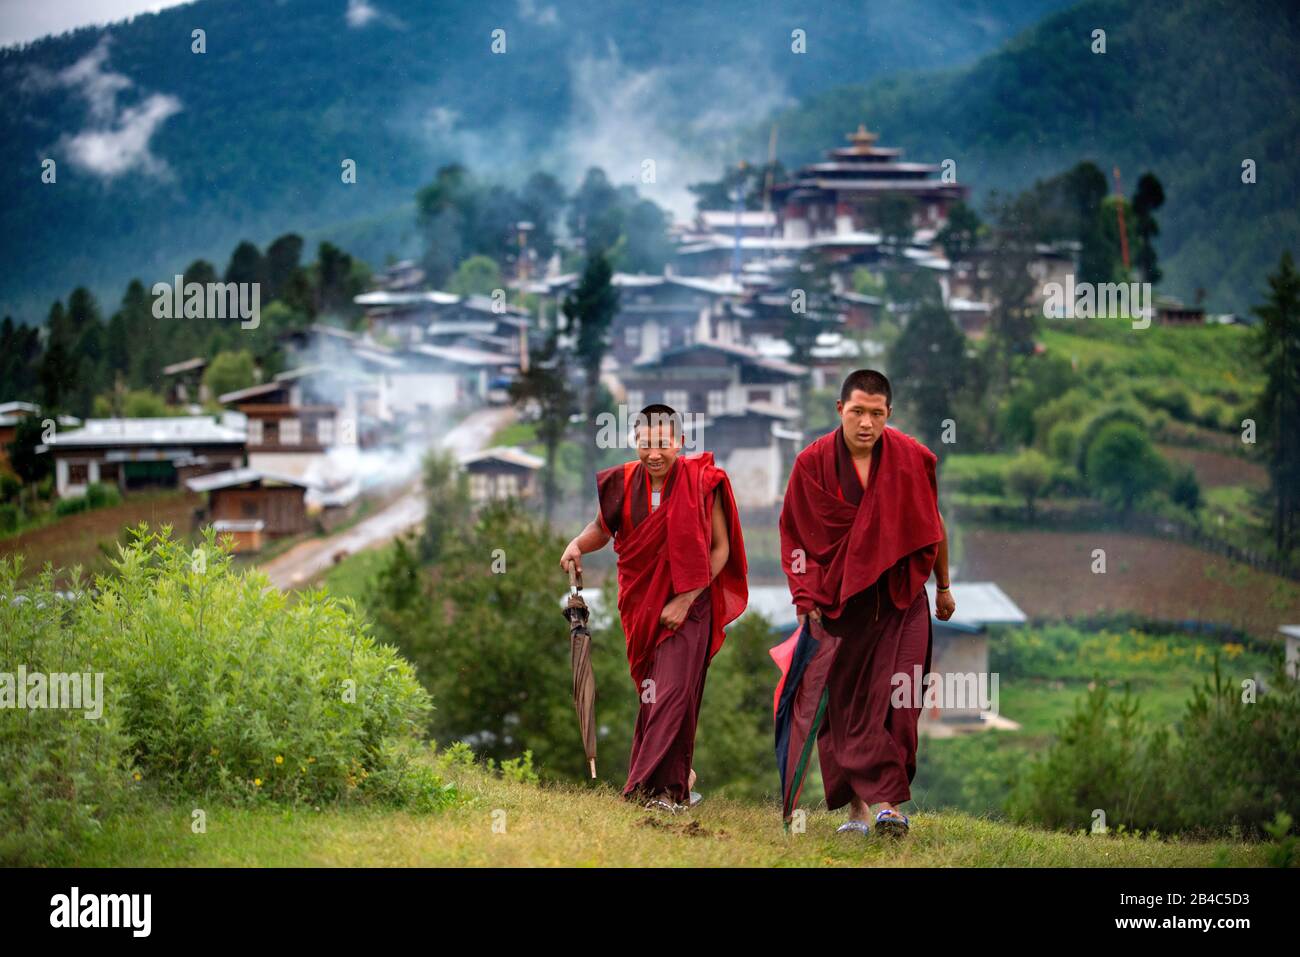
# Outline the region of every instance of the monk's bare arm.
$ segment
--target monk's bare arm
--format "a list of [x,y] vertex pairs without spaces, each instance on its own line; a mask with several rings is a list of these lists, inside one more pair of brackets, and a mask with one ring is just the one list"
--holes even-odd
[[610,538],[598,520],[592,520],[567,546],[560,560],[561,567],[568,573],[571,565],[577,574],[581,574],[581,558],[582,554],[599,550],[609,542]]
[[935,568],[936,584],[940,590],[936,590],[935,613],[940,620],[949,620],[955,611],[955,602],[951,593],[947,589],[950,584],[948,561],[948,535],[946,526],[940,513],[940,522],[943,533],[943,537],[939,545],[936,558]]

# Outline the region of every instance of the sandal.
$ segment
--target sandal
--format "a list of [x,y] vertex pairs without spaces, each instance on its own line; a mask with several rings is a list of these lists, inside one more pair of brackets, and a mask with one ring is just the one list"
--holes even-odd
[[871,831],[870,822],[858,820],[849,820],[837,828],[836,833],[842,833],[859,832],[865,835],[869,835]]
[[876,831],[898,837],[906,835],[909,829],[909,818],[897,810],[883,807],[876,815]]
[[683,806],[663,799],[653,799],[646,802],[643,806],[645,809],[666,811],[670,813],[675,813],[683,809]]

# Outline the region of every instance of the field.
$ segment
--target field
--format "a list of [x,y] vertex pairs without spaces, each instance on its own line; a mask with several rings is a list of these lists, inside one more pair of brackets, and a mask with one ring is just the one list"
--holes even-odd
[[193,510],[201,504],[200,497],[179,491],[134,494],[119,505],[73,514],[0,540],[0,557],[25,556],[24,579],[39,573],[44,563],[49,562],[59,569],[69,569],[79,564],[87,574],[108,569],[102,545],[117,553],[112,544],[119,540],[124,528],[146,522],[153,528],[169,523],[179,535],[189,534]]
[[[1300,584],[1235,563],[1182,543],[1113,531],[1070,532],[968,528],[963,532],[962,580],[996,582],[1033,620],[1126,611],[1168,621],[1216,622],[1234,626],[1260,638],[1275,639],[1280,624],[1300,621]],[[1093,550],[1105,550],[1106,574],[1092,573]]]

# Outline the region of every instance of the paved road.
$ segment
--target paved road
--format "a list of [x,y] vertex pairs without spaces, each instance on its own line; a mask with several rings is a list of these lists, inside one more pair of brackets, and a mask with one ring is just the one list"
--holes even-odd
[[[274,585],[283,591],[305,586],[329,568],[340,553],[349,554],[385,544],[424,520],[426,505],[421,484],[417,479],[396,499],[377,513],[334,535],[305,541],[260,566],[268,575]],[[513,420],[514,409],[493,407],[476,410],[443,436],[442,446],[459,456],[487,447],[493,434]]]

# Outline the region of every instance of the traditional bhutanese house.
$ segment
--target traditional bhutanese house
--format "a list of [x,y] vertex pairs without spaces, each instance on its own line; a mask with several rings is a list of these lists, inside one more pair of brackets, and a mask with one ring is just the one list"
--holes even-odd
[[348,364],[351,355],[362,339],[357,334],[340,328],[317,323],[302,327],[283,331],[276,338],[288,357],[290,366],[321,364],[325,365]]
[[354,302],[363,308],[369,331],[377,335],[389,335],[404,343],[416,343],[422,341],[424,328],[439,315],[445,315],[444,309],[460,302],[461,296],[436,290],[412,291],[375,290],[354,297]]
[[482,504],[490,501],[515,498],[528,500],[536,494],[536,474],[545,464],[543,459],[528,453],[517,447],[494,447],[459,458],[460,464],[467,474],[471,499],[475,504]]
[[263,538],[299,534],[310,528],[305,498],[313,483],[293,475],[281,475],[252,468],[239,468],[190,479],[185,484],[190,491],[207,495],[207,506],[195,514],[198,524],[213,526],[219,536],[229,534],[234,537],[236,552],[261,550]]
[[992,308],[989,303],[953,297],[948,300],[947,308],[952,319],[968,338],[975,342],[981,340],[986,336],[991,318]]
[[403,361],[403,369],[389,376],[392,387],[389,401],[396,412],[426,414],[437,410],[485,402],[492,382],[501,376],[517,372],[519,360],[514,356],[460,346],[437,346],[422,342],[408,347],[400,356]]
[[901,161],[902,149],[875,146],[878,137],[861,126],[847,137],[852,145],[828,151],[827,160],[802,167],[788,181],[775,185],[772,198],[779,215],[782,235],[789,239],[807,239],[821,236],[873,232],[880,228],[876,207],[881,198],[893,195],[907,196],[916,201],[913,225],[918,229],[938,230],[946,223],[950,207],[968,194],[965,186],[934,177],[940,169],[939,165]]
[[246,433],[228,424],[218,424],[210,415],[166,418],[90,419],[81,428],[58,433],[37,450],[54,456],[56,489],[60,497],[81,496],[92,481],[114,484],[123,492],[152,487],[175,488],[191,477],[244,466],[246,451]]
[[[953,618],[946,622],[932,616],[933,640],[931,670],[936,677],[936,690],[944,707],[923,709],[919,725],[921,732],[933,737],[947,737],[960,733],[993,729],[1014,730],[1020,726],[999,713],[1000,688],[995,689],[989,667],[988,646],[989,628],[1024,624],[1027,620],[1023,611],[994,582],[953,582],[951,586],[956,608]],[[744,614],[763,614],[779,635],[789,636],[799,624],[787,586],[749,586],[749,604]],[[934,610],[935,586],[932,581],[926,586],[930,608]],[[921,684],[922,701],[924,705],[925,684]]]
[[1177,299],[1170,297],[1156,297],[1155,302],[1156,321],[1162,325],[1204,325],[1206,314],[1204,309],[1198,306],[1187,306]]
[[770,509],[781,501],[786,477],[790,465],[801,447],[802,433],[793,427],[800,417],[797,411],[755,401],[740,409],[704,417],[698,437],[700,449],[712,452],[716,463],[728,473],[738,507],[744,509]]
[[168,403],[177,406],[187,406],[194,403],[202,404],[210,399],[210,392],[202,380],[209,361],[202,357],[196,357],[166,366],[161,370],[166,382],[164,395]]
[[323,460],[326,450],[338,442],[338,407],[331,403],[309,403],[305,401],[303,383],[292,378],[284,379],[278,377],[273,381],[223,394],[218,401],[246,416],[248,463],[252,468],[301,477]]
[[1300,624],[1280,626],[1279,630],[1285,638],[1285,652],[1286,672],[1294,679],[1300,679]]
[[[1061,241],[1037,244],[1033,256],[1026,262],[1026,268],[1033,282],[1027,289],[1026,304],[1041,310],[1048,298],[1048,286],[1072,287],[1078,272],[1078,258],[1081,247],[1077,241]],[[948,271],[937,274],[944,300],[951,310],[953,302],[990,303],[994,300],[992,284],[995,275],[993,261],[998,251],[986,246],[969,251],[961,262],[951,263]]]
[[800,383],[807,373],[807,368],[782,360],[765,357],[749,347],[713,341],[699,341],[663,352],[655,357],[637,362],[620,372],[618,378],[626,393],[627,406],[635,412],[652,403],[665,403],[680,413],[698,413],[714,417],[729,412],[742,412],[749,406],[762,403],[781,412],[798,411]]

